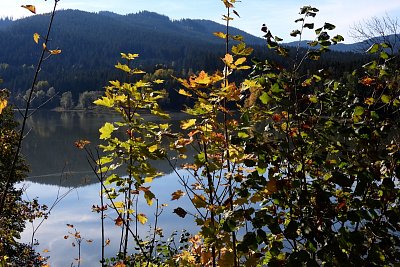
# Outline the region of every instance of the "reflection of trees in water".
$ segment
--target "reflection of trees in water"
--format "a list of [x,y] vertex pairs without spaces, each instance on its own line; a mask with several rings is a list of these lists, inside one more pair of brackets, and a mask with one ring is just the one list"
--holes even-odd
[[29,134],[33,133],[38,136],[42,138],[47,138],[49,137],[56,132],[56,128],[57,122],[56,118],[53,116],[34,116],[37,114],[33,114],[35,115],[29,117],[27,120],[27,124],[26,124],[29,131],[30,131]]
[[[84,139],[92,141],[91,148],[95,148],[99,135],[98,129],[107,121],[115,121],[115,115],[105,113],[67,112],[52,112],[43,110],[36,113],[29,120],[28,125],[32,130],[26,138],[23,151],[31,168],[28,180],[37,183],[67,187],[84,186],[98,182],[96,176],[92,173],[89,165],[86,159],[86,154],[73,145],[76,140]],[[173,131],[178,131],[181,119],[186,119],[187,115],[180,113],[173,113],[169,122]],[[164,161],[152,161],[151,164],[161,172],[165,174],[169,174],[173,171],[166,160]],[[187,162],[193,158],[193,152],[189,151]],[[125,168],[121,167],[118,174],[123,176]],[[155,118],[150,115],[146,115],[144,119],[151,120]],[[176,163],[178,167],[184,162],[181,160]],[[166,123],[166,121],[155,121],[161,123]],[[169,144],[165,144],[167,148]]]

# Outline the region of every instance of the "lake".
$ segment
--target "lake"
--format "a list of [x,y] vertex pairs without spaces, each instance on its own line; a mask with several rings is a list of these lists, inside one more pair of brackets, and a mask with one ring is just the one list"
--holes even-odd
[[[52,210],[49,217],[38,229],[34,236],[39,242],[36,248],[43,256],[50,256],[49,260],[50,266],[71,266],[77,256],[78,251],[77,247],[72,247],[72,238],[64,239],[70,229],[65,224],[72,224],[80,232],[82,237],[93,242],[82,242],[81,266],[99,266],[101,257],[101,227],[100,214],[92,212],[92,205],[100,205],[100,186],[87,161],[85,152],[76,148],[74,142],[81,139],[90,140],[96,144],[99,136],[98,129],[107,121],[114,121],[118,119],[115,115],[90,112],[55,112],[42,110],[35,113],[28,121],[27,128],[29,132],[23,143],[23,153],[26,158],[31,170],[27,181],[21,184],[26,190],[25,198],[30,199],[38,198],[40,203],[50,206],[57,200],[57,196],[66,194]],[[159,204],[167,204],[159,220],[159,227],[164,229],[165,240],[175,230],[180,231],[184,229],[195,231],[193,224],[193,218],[187,216],[183,219],[174,214],[173,210],[178,207],[191,210],[191,205],[187,200],[171,201],[171,194],[178,189],[182,189],[177,177],[172,171],[167,162],[157,162],[156,167],[161,170],[165,175],[154,180],[151,184],[152,190],[159,199]],[[110,239],[110,244],[106,248],[106,257],[115,256],[119,246],[120,227],[116,226],[112,217],[106,219],[106,232],[105,237]],[[137,209],[149,216],[149,222],[140,228],[139,233],[143,239],[148,233],[149,226],[154,220],[155,207],[147,207],[142,197]],[[31,243],[32,232],[41,221],[37,221],[32,224],[28,223],[26,229],[22,235],[21,240],[26,243]],[[179,126],[179,121],[187,116],[181,113],[174,113],[169,123]],[[146,120],[156,120],[153,116],[147,115]]]

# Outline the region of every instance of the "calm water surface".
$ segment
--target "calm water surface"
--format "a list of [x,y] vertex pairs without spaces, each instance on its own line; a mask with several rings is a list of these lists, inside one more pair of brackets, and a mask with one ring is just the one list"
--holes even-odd
[[[101,257],[101,226],[100,215],[91,211],[92,205],[100,205],[99,195],[100,187],[87,162],[85,153],[74,146],[76,140],[85,139],[94,141],[98,140],[99,134],[98,129],[107,121],[116,121],[118,117],[108,114],[102,114],[79,112],[59,112],[41,111],[36,113],[29,119],[28,124],[29,133],[24,141],[23,152],[31,168],[28,180],[22,186],[26,188],[25,197],[29,199],[38,198],[40,203],[50,206],[57,200],[57,196],[66,195],[54,208],[49,217],[37,231],[35,237],[39,243],[37,250],[45,256],[50,256],[49,262],[51,266],[71,266],[77,256],[77,247],[72,246],[72,239],[63,239],[72,229],[68,228],[65,224],[73,224],[84,238],[94,241],[90,243],[82,242],[82,259],[81,266],[100,266],[99,261]],[[182,187],[166,162],[159,162],[156,166],[166,174],[151,183],[152,190],[159,199],[159,203],[167,204],[159,220],[159,227],[163,228],[166,238],[172,231],[185,229],[193,230],[192,219],[187,217],[183,219],[172,213],[175,208],[180,207],[191,210],[191,205],[186,201],[170,201],[172,193]],[[114,256],[119,247],[118,237],[121,229],[113,223],[115,215],[111,214],[110,218],[106,219],[106,237],[112,241],[106,250],[107,256]],[[142,200],[138,207],[139,212],[147,214],[149,218],[149,223],[154,221],[154,207],[148,207]],[[23,242],[30,243],[32,235],[32,230],[38,225],[39,221],[35,221],[33,225],[28,223],[26,229],[21,238]],[[170,123],[178,125],[184,114],[177,113],[172,115]],[[139,228],[140,236],[145,237],[149,229],[149,224]],[[148,120],[155,120],[153,116],[148,116]]]

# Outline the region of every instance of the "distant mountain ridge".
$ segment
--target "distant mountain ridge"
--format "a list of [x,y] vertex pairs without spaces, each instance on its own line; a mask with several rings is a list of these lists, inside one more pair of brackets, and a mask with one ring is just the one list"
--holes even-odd
[[[340,52],[350,52],[361,53],[365,52],[372,43],[382,43],[386,41],[390,42],[394,47],[393,48],[394,51],[399,51],[400,47],[400,44],[398,40],[399,39],[398,35],[396,38],[395,34],[384,37],[374,37],[374,38],[363,41],[350,44],[346,44],[340,43],[336,45],[333,45],[329,48],[333,51]],[[304,48],[308,48],[309,47],[308,43],[312,41],[309,40],[305,40],[300,42],[296,41],[287,43],[285,44],[290,47],[295,47],[299,45],[300,43],[300,47]]]
[[[75,104],[80,93],[87,91],[100,91],[110,81],[121,75],[113,66],[120,60],[120,52],[131,53],[137,53],[141,56],[135,61],[137,67],[143,68],[150,73],[158,69],[171,69],[175,71],[174,75],[186,76],[191,73],[201,70],[213,71],[222,68],[223,64],[221,59],[225,53],[225,41],[213,35],[213,32],[225,32],[226,26],[209,20],[191,19],[171,20],[169,17],[145,10],[135,14],[121,15],[105,11],[93,13],[77,10],[60,10],[56,14],[48,46],[49,49],[61,49],[62,53],[47,60],[41,70],[39,80],[45,80],[60,93],[72,91]],[[49,14],[43,14],[16,20],[0,19],[0,76],[4,81],[0,88],[6,87],[11,90],[13,96],[24,94],[30,86],[35,66],[42,50],[40,43],[36,44],[33,39],[33,34],[37,33],[43,36],[47,30],[49,19]],[[236,28],[230,28],[230,35],[241,35],[249,46],[255,47],[255,56],[272,59],[275,54],[266,48],[266,41]],[[358,59],[359,55],[340,55],[332,54],[325,56],[325,60],[338,61],[334,64],[344,64],[348,65]],[[332,50],[342,46],[342,51],[354,51],[345,44],[338,44]],[[170,84],[170,100],[174,102],[176,97]],[[296,43],[290,43],[286,46],[296,46]],[[300,45],[306,45],[306,41]]]

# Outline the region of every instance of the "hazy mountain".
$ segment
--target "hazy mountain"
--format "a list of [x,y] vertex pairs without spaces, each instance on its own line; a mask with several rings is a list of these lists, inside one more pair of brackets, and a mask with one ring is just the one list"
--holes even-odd
[[[342,52],[349,52],[362,53],[366,51],[373,43],[380,43],[387,42],[391,43],[394,47],[393,48],[394,51],[399,51],[400,47],[399,37],[394,35],[389,35],[384,38],[382,37],[375,37],[361,42],[357,42],[352,44],[346,44],[340,43],[336,45],[333,45],[329,48],[333,51]],[[296,47],[299,43],[301,48],[309,48],[308,43],[312,41],[307,40],[306,41],[296,42],[292,42],[285,44],[290,47]]]

